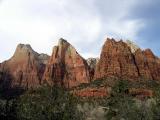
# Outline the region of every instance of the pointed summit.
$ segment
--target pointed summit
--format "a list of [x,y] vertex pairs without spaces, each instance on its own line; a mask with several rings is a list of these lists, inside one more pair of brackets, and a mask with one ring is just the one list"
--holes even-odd
[[87,62],[81,57],[73,46],[65,40],[61,38],[59,41],[58,46],[55,46],[53,49],[52,55],[46,68],[44,75],[44,81],[45,81],[51,85],[57,84],[58,85],[68,88],[79,85],[79,84],[84,83],[88,83],[89,81],[89,72]]
[[155,59],[156,57],[151,50],[152,49],[146,49],[145,48],[144,53],[147,57],[148,58]]
[[61,45],[65,43],[70,44],[67,42],[68,41],[62,38],[60,38],[58,42],[58,45]]
[[30,45],[31,44],[20,44],[22,43],[18,44],[17,48],[24,49],[32,49]]
[[136,45],[133,41],[127,40],[126,39],[126,43],[130,48],[132,53],[134,53],[139,49],[140,49],[138,45]]
[[12,79],[10,80],[12,81],[10,87],[21,87],[26,88],[37,87],[40,85],[42,76],[43,76],[44,71],[46,62],[48,61],[49,56],[48,56],[44,54],[39,54],[33,50],[29,44],[19,44],[17,47],[15,52],[12,58],[11,58],[7,61],[3,63],[2,64],[2,65],[4,69],[3,71],[7,71],[7,72]]
[[38,53],[33,50],[32,47],[28,44],[18,44],[18,45],[14,54],[12,58],[15,59],[15,58],[20,59],[24,57],[26,58],[28,56],[33,55],[38,56]]
[[76,49],[66,40],[62,38],[60,38],[58,42],[58,45],[59,49],[65,49],[63,50],[69,49],[73,49],[71,50],[76,51]]
[[18,44],[17,48],[16,49],[15,53],[28,53],[28,52],[32,53],[36,53],[29,44]]

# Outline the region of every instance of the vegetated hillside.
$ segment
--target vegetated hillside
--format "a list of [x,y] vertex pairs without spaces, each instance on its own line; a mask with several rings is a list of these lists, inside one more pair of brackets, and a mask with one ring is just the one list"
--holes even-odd
[[[143,90],[136,92],[130,92],[130,88],[134,88],[138,89],[140,87],[138,83],[132,84],[128,81],[124,80],[116,80],[110,92],[110,96],[105,96],[101,97],[93,96],[86,97],[82,96],[76,96],[72,94],[72,90],[67,90],[56,86],[52,87],[48,86],[42,86],[36,89],[32,89],[25,91],[22,95],[8,99],[1,97],[0,102],[0,119],[17,120],[57,120],[93,120],[111,120],[113,119],[118,120],[122,119],[131,120],[156,120],[160,119],[159,115],[160,105],[159,106],[160,100],[160,85],[151,80],[150,83],[143,84],[144,88],[148,88],[154,92],[154,97],[147,90],[145,96]],[[73,89],[80,90],[85,89],[88,87],[99,88],[100,84],[104,85],[105,79],[101,80],[97,80],[97,81],[87,85],[80,86]]]

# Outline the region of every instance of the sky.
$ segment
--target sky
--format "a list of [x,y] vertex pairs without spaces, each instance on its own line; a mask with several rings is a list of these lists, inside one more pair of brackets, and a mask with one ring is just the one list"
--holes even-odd
[[40,53],[46,53],[51,55],[53,46],[57,44],[59,38],[64,38],[73,45],[82,56],[86,58],[91,57],[99,57],[102,47],[107,37],[112,37],[118,40],[120,39],[133,41],[137,44],[143,49],[148,48],[152,49],[154,53],[158,56],[160,56],[160,0],[0,0],[0,62],[9,59],[13,54],[16,48],[17,44],[21,43],[26,44],[30,44],[34,50]]

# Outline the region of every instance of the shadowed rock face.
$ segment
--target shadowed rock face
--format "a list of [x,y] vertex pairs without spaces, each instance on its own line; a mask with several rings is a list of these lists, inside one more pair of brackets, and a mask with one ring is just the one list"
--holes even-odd
[[152,80],[160,80],[160,62],[159,58],[158,58],[154,55],[150,49],[147,49],[143,51],[139,49],[139,51],[138,49],[135,53],[135,60],[138,67],[141,78]]
[[79,85],[79,84],[84,83],[88,83],[90,80],[89,72],[89,68],[86,61],[79,55],[73,46],[69,44],[66,40],[62,39],[60,39],[58,45],[53,48],[53,52],[47,65],[44,75],[44,82],[46,82],[52,85],[56,84],[68,88]]
[[89,68],[90,75],[91,81],[94,77],[96,66],[99,60],[99,58],[88,58],[87,61],[87,63],[89,67]]
[[45,67],[45,61],[49,58],[46,54],[45,59],[44,57],[42,61],[42,56],[34,51],[31,47],[30,45],[19,44],[17,47],[15,52],[12,58],[2,63],[0,68],[3,73],[5,73],[2,78],[5,82],[8,80],[10,80],[9,86],[11,87],[15,87],[16,86],[26,88],[37,87],[40,85],[42,77]]
[[87,60],[87,64],[88,64],[90,68],[95,69],[97,62],[98,64],[99,58],[88,58]]

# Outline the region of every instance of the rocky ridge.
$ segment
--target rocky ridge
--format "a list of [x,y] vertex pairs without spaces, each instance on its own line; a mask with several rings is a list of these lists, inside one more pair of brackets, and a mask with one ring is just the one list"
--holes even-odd
[[[151,49],[142,50],[136,45],[130,41],[125,42],[121,40],[117,41],[114,39],[107,38],[104,44],[101,52],[100,59],[94,58],[90,58],[86,60],[80,55],[72,45],[62,38],[61,38],[57,46],[53,47],[52,55],[50,56],[44,54],[40,54],[36,52],[32,49],[30,45],[19,44],[16,49],[16,50],[12,58],[0,64],[0,84],[4,84],[4,86],[13,87],[21,87],[26,89],[38,87],[43,84],[47,84],[52,86],[55,85],[61,86],[65,88],[72,88],[80,85],[81,84],[86,84],[98,79],[100,80],[103,78],[110,78],[114,77],[118,79],[123,79],[133,81],[138,81],[136,80],[145,81],[151,80],[160,81],[160,59],[152,53]],[[105,86],[103,86],[103,89],[98,90],[98,88],[89,88],[76,92],[79,96],[85,96],[91,95],[89,96],[94,96],[98,95],[103,96],[103,91],[105,91],[104,95],[108,95],[110,93],[108,91],[104,90]]]
[[138,79],[145,80],[160,80],[159,75],[160,77],[160,62],[159,58],[154,55],[150,49],[142,50],[139,48],[138,48],[133,52],[130,45],[129,47],[125,42],[121,41],[117,41],[113,39],[110,39],[108,38],[105,43],[102,49],[101,56],[99,62],[96,67],[95,75],[94,79],[101,78],[111,76],[112,76],[123,79],[136,80],[140,80]]

